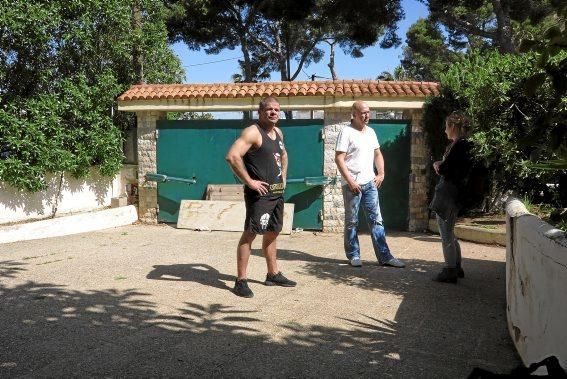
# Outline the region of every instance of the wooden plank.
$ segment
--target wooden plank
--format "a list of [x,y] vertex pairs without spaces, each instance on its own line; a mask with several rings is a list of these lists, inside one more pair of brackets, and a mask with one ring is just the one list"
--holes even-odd
[[[197,230],[234,231],[243,231],[246,211],[244,202],[240,201],[199,200],[182,200],[180,206],[177,228]],[[291,234],[293,221],[294,204],[290,203],[284,203],[284,220],[281,234]]]
[[234,201],[244,201],[244,186],[240,184],[233,184],[229,185],[219,184],[207,185],[206,200],[211,200]]

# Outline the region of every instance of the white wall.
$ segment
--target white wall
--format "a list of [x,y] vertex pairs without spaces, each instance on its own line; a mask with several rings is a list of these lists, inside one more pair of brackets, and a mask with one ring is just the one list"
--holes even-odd
[[[123,175],[119,174],[114,178],[101,177],[97,169],[93,168],[89,177],[77,180],[66,174],[62,183],[61,192],[58,197],[57,208],[57,215],[95,210],[109,206],[112,197],[116,197],[124,194]],[[57,191],[59,183],[59,176],[51,175],[46,178],[49,184],[46,191],[34,193],[18,190],[0,181],[0,224],[10,223],[51,217],[56,203]]]
[[522,203],[516,199],[512,199],[507,202],[507,276],[506,280],[507,294],[507,315],[510,334],[525,365],[532,364],[552,355],[557,357],[562,367],[567,368],[567,240],[564,233],[554,228],[537,217],[528,213]]

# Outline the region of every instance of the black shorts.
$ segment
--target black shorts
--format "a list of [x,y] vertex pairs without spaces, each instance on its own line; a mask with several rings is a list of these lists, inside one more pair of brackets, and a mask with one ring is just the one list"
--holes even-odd
[[245,196],[246,214],[244,229],[255,234],[263,234],[266,232],[281,232],[283,225],[283,218],[284,202],[283,197],[271,198],[266,198],[254,196]]

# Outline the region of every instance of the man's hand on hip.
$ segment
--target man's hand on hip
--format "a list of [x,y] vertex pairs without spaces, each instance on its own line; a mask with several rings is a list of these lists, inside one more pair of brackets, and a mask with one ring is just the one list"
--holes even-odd
[[385,174],[381,173],[377,175],[376,175],[373,181],[377,188],[380,188],[384,180],[384,175]]
[[252,179],[248,184],[247,182],[247,186],[253,190],[258,192],[262,196],[267,194],[268,192],[269,184],[266,182],[261,181]]

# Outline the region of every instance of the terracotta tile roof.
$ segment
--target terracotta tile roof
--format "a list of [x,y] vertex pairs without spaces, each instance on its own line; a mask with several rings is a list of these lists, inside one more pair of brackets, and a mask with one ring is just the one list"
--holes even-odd
[[439,95],[439,83],[431,82],[389,81],[362,80],[342,80],[338,81],[303,81],[281,82],[241,83],[191,84],[152,84],[134,85],[119,97],[119,101],[211,98],[234,98],[274,96],[278,97],[301,96],[317,96],[398,97],[416,97],[421,98],[431,95]]

